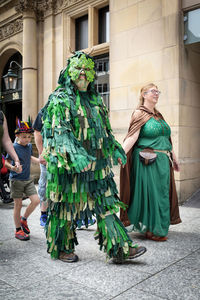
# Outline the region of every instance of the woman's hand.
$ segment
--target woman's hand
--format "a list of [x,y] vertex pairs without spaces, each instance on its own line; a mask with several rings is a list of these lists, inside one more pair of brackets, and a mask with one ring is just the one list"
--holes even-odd
[[179,172],[180,171],[180,167],[178,162],[176,161],[178,160],[173,160],[173,169],[177,172]]
[[126,164],[123,164],[122,160],[119,156],[118,161],[118,162],[122,167],[123,169],[125,165]]
[[180,170],[180,167],[177,159],[175,154],[173,150],[172,151],[172,155],[173,165],[173,169],[177,172],[181,171]]

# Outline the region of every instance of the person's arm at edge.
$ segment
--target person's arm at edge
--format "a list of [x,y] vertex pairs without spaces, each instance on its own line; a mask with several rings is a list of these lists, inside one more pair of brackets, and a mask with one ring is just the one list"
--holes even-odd
[[42,136],[40,132],[41,131],[35,130],[34,129],[34,134],[35,142],[39,155],[39,161],[40,163],[45,165],[46,163],[46,162],[42,155],[43,149],[43,141]]
[[21,173],[22,170],[18,167],[15,165],[14,167],[11,163],[11,160],[7,159],[5,159],[5,167],[8,169],[17,173]]
[[17,154],[13,146],[12,142],[8,133],[8,129],[7,122],[5,115],[4,114],[3,131],[4,131],[2,139],[2,144],[6,152],[11,156],[15,163],[16,168],[17,167],[20,167],[20,162]]
[[39,164],[40,163],[39,158],[32,156],[31,157],[31,162],[35,164]]

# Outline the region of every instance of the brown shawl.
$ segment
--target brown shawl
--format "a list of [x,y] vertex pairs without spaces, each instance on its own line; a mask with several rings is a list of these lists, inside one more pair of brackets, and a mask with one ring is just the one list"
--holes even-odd
[[[129,207],[130,199],[130,174],[132,159],[132,154],[134,147],[127,153],[127,162],[125,166],[120,168],[120,200],[124,203]],[[126,139],[131,136],[137,131],[153,116],[158,117],[164,119],[160,113],[156,110],[155,115],[144,106],[140,106],[132,115],[129,128],[128,133],[125,138]],[[170,220],[171,224],[177,224],[181,222],[179,213],[178,200],[175,183],[174,176],[174,171],[172,166],[170,166],[170,189],[169,193],[170,203]],[[128,218],[127,210],[120,209],[120,218],[124,225],[127,226],[131,224]]]

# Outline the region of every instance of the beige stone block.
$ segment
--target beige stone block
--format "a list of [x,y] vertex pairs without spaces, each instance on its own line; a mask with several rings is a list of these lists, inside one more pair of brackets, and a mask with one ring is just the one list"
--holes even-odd
[[156,20],[160,19],[162,16],[162,1],[158,0],[145,0],[138,3],[138,21],[139,25],[142,25],[146,23],[149,23]]
[[127,32],[121,32],[117,34],[111,36],[110,45],[110,56],[113,62],[114,61],[121,60],[125,58],[127,58],[128,54],[128,36]]
[[191,106],[181,105],[180,108],[180,126],[187,126],[199,128],[200,126],[200,108],[193,107]]
[[112,7],[113,11],[117,11],[127,7],[128,1],[126,0],[122,0],[124,1],[120,0],[113,0]]
[[162,1],[162,6],[163,16],[174,15],[172,14],[177,14],[179,13],[179,9],[180,1],[178,0],[162,0],[161,3]]
[[180,180],[191,180],[199,178],[200,181],[200,160],[193,161],[189,160],[180,160]]
[[127,101],[128,95],[127,87],[123,87],[119,88],[116,88],[111,90],[110,97],[110,110],[112,111],[116,110],[120,110],[127,109]]
[[198,107],[199,109],[200,105],[200,100],[199,102],[200,96],[200,83],[192,82],[191,83],[191,94],[188,98],[189,102],[191,98],[191,105],[194,107]]
[[118,128],[122,129],[123,128],[127,129],[129,125],[132,112],[132,110],[122,110],[118,111],[111,111],[110,114],[110,119],[112,126],[112,128],[116,130]]
[[158,102],[158,105],[168,105],[166,106],[173,105],[177,105],[179,102],[179,78],[171,78],[173,79],[163,80],[159,82],[158,83],[158,88],[161,92]]
[[182,8],[185,8],[183,9],[188,8],[189,8],[195,5],[199,5],[199,0],[182,0]]
[[185,180],[180,182],[179,189],[180,189],[179,196],[179,203],[183,203],[197,191],[200,187],[200,180],[199,178],[195,178],[197,179]]
[[128,0],[128,6],[130,6],[138,3],[144,0]]
[[[179,38],[180,33],[179,33],[180,15],[178,14],[175,14],[167,16],[163,19],[162,18],[164,26],[163,24],[164,29],[162,33],[163,34],[164,42],[164,46],[167,47],[168,47],[180,44],[179,43]],[[159,28],[158,29],[159,31]]]
[[179,150],[180,148],[179,157],[184,161],[182,162],[189,160],[195,160],[200,159],[200,142],[199,129],[198,127],[182,126],[181,126],[179,130]]
[[110,83],[111,89],[114,88],[122,87],[123,86],[127,86],[133,83],[134,82],[138,82],[139,66],[138,61],[138,57],[130,59],[128,59],[120,60],[122,61],[112,62],[110,64]]
[[173,47],[166,48],[163,50],[162,57],[162,58],[163,78],[166,79],[174,78],[175,77],[179,77],[179,50],[178,46],[171,46]]
[[179,105],[161,105],[161,103],[158,107],[159,110],[163,115],[167,123],[171,126],[179,126]]
[[135,110],[138,105],[139,105],[139,101],[141,85],[137,84],[135,84],[128,87],[128,97],[127,108],[130,109]]
[[7,23],[7,21],[15,15],[16,15],[16,11],[14,5],[12,6],[14,7],[12,7],[7,10],[3,12],[1,12],[1,22],[5,21],[3,22]]
[[28,116],[32,116],[30,117],[34,120],[37,115],[38,112],[37,107],[37,71],[35,70],[29,69],[25,69],[27,70],[23,70],[23,81],[22,92],[23,96],[22,107],[22,119],[24,120],[28,120]]
[[191,81],[186,79],[180,79],[180,104],[187,105],[185,106],[190,106],[199,108],[200,107],[200,103],[199,99],[200,95],[200,84],[196,82]]
[[138,61],[138,67],[137,71],[139,72],[139,82],[143,83],[144,81],[146,84],[150,82],[154,82],[158,80],[162,80],[163,76],[162,75],[162,67],[163,57],[162,51],[158,51],[156,52],[155,52],[139,56]]
[[127,33],[128,45],[128,57],[132,57],[134,56],[161,50],[163,47],[165,42],[164,37],[164,24],[163,19],[160,19],[160,20],[153,22],[150,23],[140,27],[135,28]]
[[110,20],[111,28],[111,36],[114,34],[124,31],[130,30],[138,25],[138,10],[137,5],[135,5],[130,7],[129,7],[113,13],[112,12]]
[[180,79],[180,104],[185,105],[190,105],[192,101],[192,82],[188,80],[181,78]]
[[197,83],[200,83],[200,78],[199,74],[200,66],[200,53],[192,51],[190,48],[191,47],[181,47],[180,50],[180,76],[185,79],[187,79],[193,81]]
[[54,66],[54,75],[53,86],[53,90],[57,85],[57,83],[60,72],[67,64],[67,57],[65,57],[64,66],[63,63],[63,41],[64,43],[63,36],[63,31],[62,18],[61,14],[59,14],[55,16],[55,37],[54,48],[55,46],[54,57],[55,61]]

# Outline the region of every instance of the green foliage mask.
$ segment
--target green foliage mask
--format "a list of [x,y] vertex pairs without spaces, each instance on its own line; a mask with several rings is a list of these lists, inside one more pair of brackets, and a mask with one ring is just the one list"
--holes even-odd
[[89,82],[93,82],[95,78],[94,62],[91,58],[87,58],[85,54],[83,54],[79,57],[75,56],[70,59],[69,69],[68,71],[70,78],[71,76],[72,81],[77,81],[79,77],[81,72],[84,70],[86,76],[86,80]]

